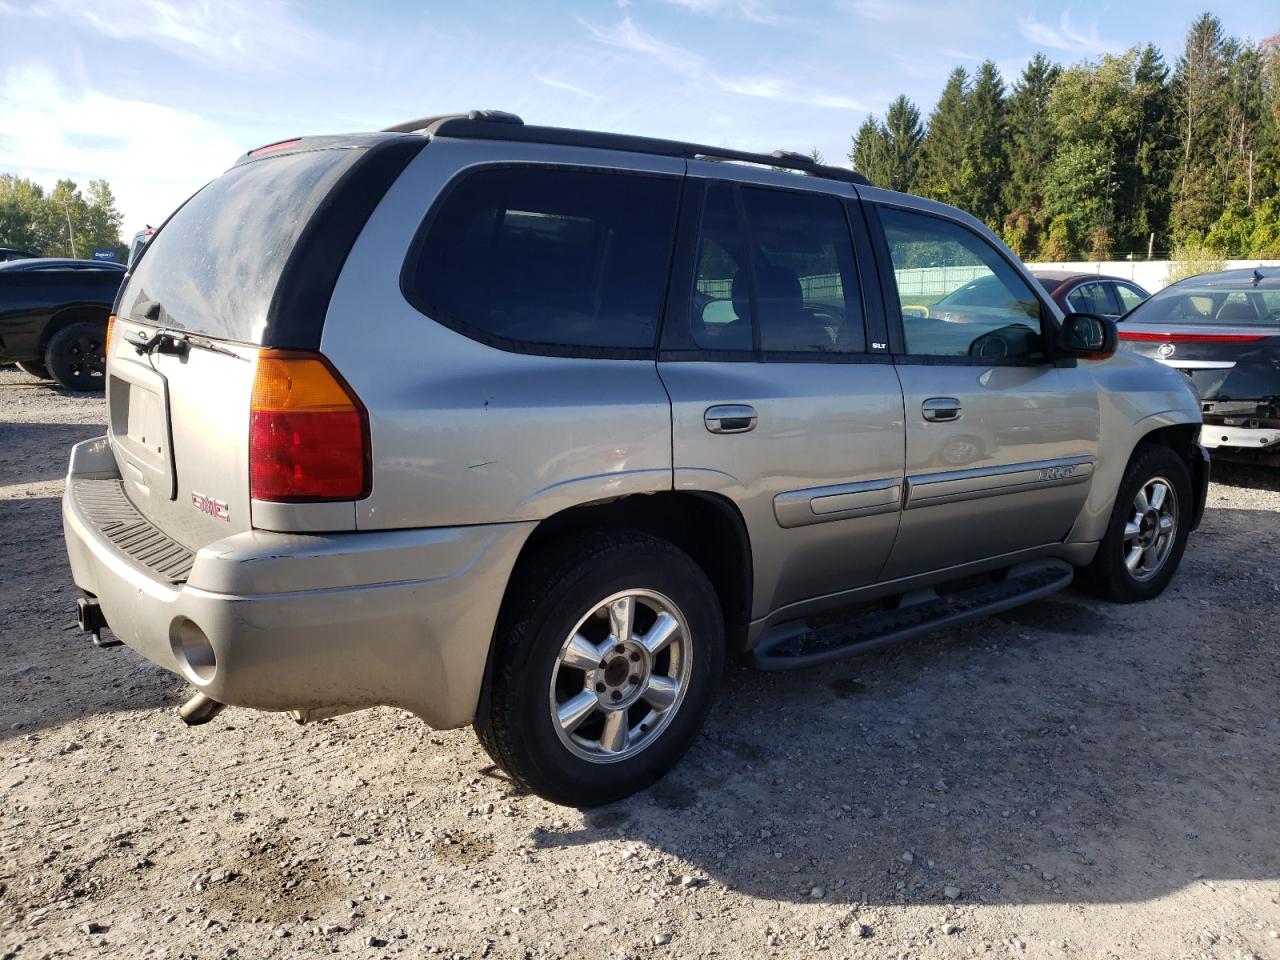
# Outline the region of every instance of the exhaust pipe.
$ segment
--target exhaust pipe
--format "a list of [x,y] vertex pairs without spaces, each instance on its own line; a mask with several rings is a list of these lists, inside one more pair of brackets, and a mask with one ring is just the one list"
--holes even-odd
[[206,724],[212,720],[226,708],[226,704],[212,699],[201,693],[196,693],[178,709],[178,715],[188,727]]
[[108,626],[97,599],[93,597],[83,597],[77,600],[77,622],[81,631],[91,633],[94,645],[100,648],[106,648],[122,645],[122,641],[114,638],[102,638],[102,631]]

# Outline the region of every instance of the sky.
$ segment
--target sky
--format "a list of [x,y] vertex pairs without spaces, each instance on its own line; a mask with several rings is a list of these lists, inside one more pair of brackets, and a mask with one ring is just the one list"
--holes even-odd
[[[890,99],[905,92],[927,116],[950,70],[993,58],[1010,83],[1037,50],[1066,65],[1153,41],[1171,66],[1202,3],[1159,0],[1108,2],[935,2],[931,0],[587,0],[407,2],[293,2],[278,0],[0,0],[0,170],[51,185],[59,178],[110,180],[125,218],[124,237],[164,216],[248,149],[295,135],[371,130],[422,116],[481,108],[512,110],[528,122],[667,137],[751,150],[820,150],[827,162],[846,164],[851,136],[869,112],[882,114]],[[1261,38],[1280,32],[1280,12],[1254,0],[1229,0],[1210,7],[1231,35]]]

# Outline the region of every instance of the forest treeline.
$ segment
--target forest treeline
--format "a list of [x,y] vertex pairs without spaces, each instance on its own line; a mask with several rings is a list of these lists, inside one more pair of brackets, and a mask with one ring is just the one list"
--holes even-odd
[[849,161],[874,184],[926,196],[963,208],[988,223],[1022,258],[1049,261],[1160,256],[1173,249],[1205,249],[1223,257],[1280,258],[1280,35],[1258,42],[1226,36],[1219,19],[1206,12],[1190,26],[1184,48],[1171,65],[1153,44],[1064,67],[1037,53],[1010,87],[990,59],[973,71],[953,70],[927,120],[908,98],[899,95],[882,117],[869,116],[854,136]]

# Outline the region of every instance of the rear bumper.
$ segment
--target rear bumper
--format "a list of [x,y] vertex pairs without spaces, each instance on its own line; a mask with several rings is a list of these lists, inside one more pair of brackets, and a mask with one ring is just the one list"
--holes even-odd
[[114,636],[156,664],[184,677],[208,697],[230,704],[276,711],[390,705],[410,710],[438,728],[462,726],[473,720],[498,610],[512,567],[534,523],[361,533],[287,534],[253,531],[234,535],[199,549],[184,583],[173,583],[136,561],[102,532],[71,493],[75,482],[111,482],[116,467],[104,437],[75,446],[62,509],[67,550],[76,586],[96,597]]
[[1268,427],[1243,427],[1215,425],[1206,423],[1201,430],[1201,443],[1207,447],[1214,448],[1223,447],[1255,450],[1273,448],[1280,444],[1280,428]]

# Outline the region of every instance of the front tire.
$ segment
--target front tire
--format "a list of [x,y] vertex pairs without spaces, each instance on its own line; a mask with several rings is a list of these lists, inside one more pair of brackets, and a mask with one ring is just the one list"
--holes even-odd
[[105,384],[105,360],[104,356],[105,324],[90,322],[76,322],[58,331],[49,339],[45,355],[45,366],[52,378],[59,386],[76,391],[90,391],[103,389]]
[[1168,447],[1143,443],[1135,452],[1121,482],[1107,531],[1091,564],[1082,571],[1081,583],[1089,592],[1113,602],[1127,603],[1152,599],[1162,593],[1176,572],[1184,552],[1194,509],[1190,473],[1186,462]]
[[556,803],[586,807],[611,802],[642,789],[663,776],[689,748],[709,713],[724,663],[724,627],[717,597],[702,568],[673,544],[634,531],[600,531],[571,538],[524,565],[531,578],[519,585],[497,634],[486,708],[477,716],[476,731],[487,752],[518,784]]

